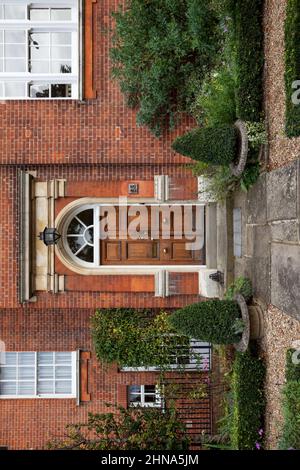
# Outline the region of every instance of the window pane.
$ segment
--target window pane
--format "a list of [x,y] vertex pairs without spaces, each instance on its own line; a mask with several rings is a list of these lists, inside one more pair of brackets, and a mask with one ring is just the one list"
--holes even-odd
[[79,213],[77,216],[80,221],[87,227],[93,225],[93,221],[94,213],[93,209],[89,209]]
[[83,235],[85,229],[84,225],[81,221],[76,218],[74,218],[69,225],[67,233],[70,234],[81,234]]
[[30,72],[33,73],[49,73],[49,62],[47,61],[30,61]]
[[5,45],[5,56],[8,57],[24,57],[25,59],[26,53],[25,45],[19,44],[16,44],[12,45]]
[[87,244],[77,256],[82,260],[90,263],[93,262],[94,258],[94,248],[88,245]]
[[49,85],[47,84],[31,84],[29,88],[30,97],[33,98],[48,98],[49,96]]
[[34,379],[35,377],[35,368],[33,367],[19,367],[18,371],[19,379],[25,380]]
[[56,379],[72,379],[72,371],[70,366],[57,366],[55,370],[55,375]]
[[0,370],[0,380],[16,380],[16,367],[1,367]]
[[49,45],[50,43],[50,33],[30,33],[29,38],[29,43],[31,46],[35,46],[38,47],[42,45]]
[[51,366],[39,366],[38,369],[38,379],[52,379],[54,378],[53,367]]
[[31,352],[23,352],[18,354],[18,361],[19,365],[34,365],[35,363],[35,353]]
[[45,46],[31,46],[30,49],[29,54],[30,52],[30,58],[33,60],[49,60],[49,47]]
[[62,61],[53,61],[51,64],[51,72],[57,74],[61,74],[72,73],[72,64],[70,61],[64,60],[60,60]]
[[67,59],[71,60],[72,56],[72,49],[71,47],[59,46],[53,46],[51,49],[51,55],[53,60],[63,59]]
[[150,393],[155,394],[156,390],[156,389],[155,385],[145,385],[144,390],[145,388],[145,393]]
[[51,11],[51,20],[56,21],[67,21],[71,20],[71,9],[69,8],[52,8]]
[[16,19],[25,19],[25,7],[21,5],[4,5],[4,15],[5,19],[11,19],[9,20]]
[[12,31],[6,30],[5,33],[5,43],[25,43],[25,31]]
[[5,96],[8,97],[13,97],[20,98],[25,97],[25,84],[22,82],[5,82],[5,88],[4,86]]
[[26,70],[26,66],[25,59],[6,59],[5,62],[5,71],[8,72],[14,72],[18,73],[25,72]]
[[30,10],[30,14],[29,16],[30,20],[35,21],[49,21],[50,17],[50,10],[47,8],[41,9],[43,8],[31,8]]
[[53,394],[54,392],[53,381],[38,381],[38,394]]
[[17,354],[14,352],[5,352],[5,364],[8,365],[15,365],[17,362]]
[[71,45],[72,41],[72,33],[66,32],[56,32],[51,34],[51,41],[53,45]]
[[4,35],[4,31],[2,30],[0,30],[0,43],[3,43]]
[[[3,97],[4,95],[4,90],[3,83],[0,82],[0,97]],[[1,66],[0,69],[1,71]],[[1,65],[1,61],[0,63]]]
[[55,393],[58,394],[71,394],[72,392],[72,382],[70,381],[59,381],[55,383]]
[[55,355],[55,363],[58,364],[71,364],[72,358],[72,353],[70,352],[56,352]]
[[16,391],[17,391],[15,382],[0,382],[0,395],[16,395]]
[[39,352],[37,355],[38,360],[38,364],[53,364],[53,353],[51,352]]
[[154,403],[156,402],[156,398],[155,395],[145,395],[145,402],[148,403]]
[[141,393],[141,386],[131,385],[133,386],[129,386],[129,391],[130,395],[132,393]]
[[17,394],[20,395],[35,395],[35,387],[34,382],[18,382],[18,389]]

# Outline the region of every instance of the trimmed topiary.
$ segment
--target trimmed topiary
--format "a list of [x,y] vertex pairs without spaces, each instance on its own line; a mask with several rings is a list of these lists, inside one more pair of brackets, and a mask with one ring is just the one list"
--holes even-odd
[[169,317],[169,321],[172,327],[180,333],[191,337],[197,339],[215,344],[231,344],[240,341],[240,334],[237,333],[237,327],[240,321],[240,310],[237,303],[233,301],[210,300],[209,301],[193,304],[176,311]]
[[222,125],[224,126],[199,128],[193,130],[184,135],[179,137],[173,142],[172,147],[175,151],[185,156],[191,157],[192,159],[197,160],[216,166],[226,166],[235,159],[237,148],[237,136],[235,128],[230,125]]

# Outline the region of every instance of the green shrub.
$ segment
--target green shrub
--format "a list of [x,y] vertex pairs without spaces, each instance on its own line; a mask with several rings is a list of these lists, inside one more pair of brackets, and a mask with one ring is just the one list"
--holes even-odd
[[126,10],[119,9],[114,15],[116,23],[113,38],[113,46],[111,52],[113,77],[119,81],[121,90],[125,95],[129,106],[139,108],[137,118],[138,124],[148,126],[153,133],[160,135],[165,127],[173,127],[178,113],[187,110],[189,103],[194,100],[194,96],[189,94],[189,82],[196,79],[201,83],[207,73],[211,70],[215,63],[219,46],[219,23],[216,15],[211,6],[210,1],[200,0],[128,0]]
[[[300,382],[300,363],[298,364],[294,364],[292,358],[293,360],[293,354],[297,351],[293,349],[289,349],[287,352],[286,357],[286,377],[287,381],[294,380],[299,380]],[[300,355],[297,356],[300,357]]]
[[262,112],[263,92],[263,67],[264,63],[263,44],[263,30],[262,25],[264,0],[237,0],[231,3],[231,14],[233,18],[233,32],[235,47],[233,53],[235,58],[236,74],[236,94],[237,116],[246,121],[257,121],[260,117]]
[[237,147],[237,135],[234,127],[229,125],[222,125],[224,126],[200,128],[194,129],[186,134],[177,138],[173,143],[172,146],[175,151],[181,154],[211,165],[217,165],[226,166],[235,159]]
[[292,96],[295,91],[292,86],[294,81],[300,80],[300,0],[287,0],[287,8],[285,24],[285,77],[286,99],[286,134],[290,137],[296,137],[300,135],[300,105],[294,104],[292,100]]
[[197,94],[192,106],[191,111],[198,123],[210,127],[226,124],[233,124],[236,119],[235,85],[235,82],[231,72],[228,67],[224,65],[207,79]]
[[242,294],[246,301],[246,302],[250,301],[253,295],[253,292],[251,280],[247,278],[241,277],[239,277],[229,286],[225,294],[225,299],[228,300],[233,300],[235,295],[238,293]]
[[236,325],[240,318],[240,310],[237,303],[230,301],[211,300],[209,301],[189,305],[173,313],[169,318],[170,325],[181,334],[197,339],[210,342],[214,344],[227,344],[239,342],[240,336],[236,331]]
[[300,381],[293,380],[288,381],[283,390],[283,405],[284,423],[281,438],[279,444],[279,449],[286,450],[291,448],[299,450],[300,448]]
[[243,354],[237,353],[233,366],[233,370],[231,382],[232,400],[232,411],[230,425],[230,439],[232,448],[236,450],[251,450],[255,449],[256,442],[258,441],[259,431],[262,426],[265,403],[264,396],[264,387],[265,367],[263,362],[250,354],[250,351]]
[[167,320],[168,314],[164,312],[154,317],[147,311],[138,311],[131,309],[103,309],[97,311],[92,319],[92,336],[97,357],[101,362],[108,363],[117,363],[120,367],[129,366],[127,367],[154,366],[164,368],[172,361],[172,357],[176,352],[179,344],[182,347],[189,347],[189,338],[174,335],[175,331],[170,326]]

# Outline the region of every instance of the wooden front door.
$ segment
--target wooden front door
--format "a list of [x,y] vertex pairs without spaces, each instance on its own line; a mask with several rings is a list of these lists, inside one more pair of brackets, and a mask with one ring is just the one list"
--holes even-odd
[[[191,264],[198,265],[205,265],[205,247],[198,249],[191,249],[186,245],[195,242],[195,238],[190,238],[194,235],[195,225],[191,233],[183,234],[184,220],[183,206],[175,213],[171,213],[166,216],[162,213],[157,214],[154,222],[153,214],[151,214],[151,206],[143,207],[145,224],[135,225],[136,229],[136,233],[133,240],[130,233],[130,224],[136,222],[139,214],[135,216],[130,216],[126,207],[125,217],[127,224],[128,230],[120,230],[119,219],[124,216],[124,208],[121,216],[119,208],[115,207],[116,213],[116,230],[114,234],[101,241],[100,252],[101,265],[187,265]],[[196,214],[196,207],[193,207],[193,214]],[[103,217],[107,217],[107,213],[103,213]]]

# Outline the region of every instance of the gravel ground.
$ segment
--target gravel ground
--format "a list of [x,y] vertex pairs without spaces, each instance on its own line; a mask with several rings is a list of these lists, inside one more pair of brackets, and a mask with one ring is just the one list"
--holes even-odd
[[272,306],[270,306],[265,316],[265,335],[261,343],[262,353],[266,362],[267,368],[267,372],[265,388],[267,401],[265,430],[266,432],[266,443],[268,449],[276,449],[282,421],[281,392],[282,386],[285,381],[285,361],[286,351],[292,346],[292,342],[296,340],[300,340],[300,322],[291,318]]
[[286,138],[284,133],[285,119],[285,98],[284,75],[284,27],[285,13],[287,0],[266,0],[265,5],[265,19],[264,23],[265,37],[265,58],[266,62],[265,71],[265,103],[266,113],[269,129],[270,149],[269,162],[270,170],[282,166],[295,159],[300,156],[300,138],[290,139]]

